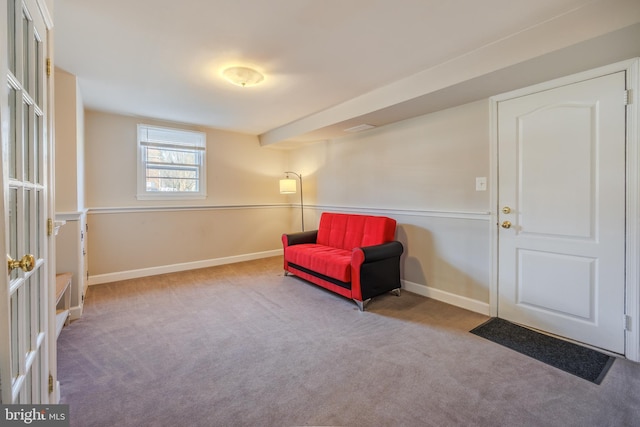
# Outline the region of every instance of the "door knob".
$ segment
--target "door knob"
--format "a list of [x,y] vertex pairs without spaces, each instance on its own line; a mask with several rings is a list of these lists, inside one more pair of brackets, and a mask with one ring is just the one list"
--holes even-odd
[[505,221],[501,224],[502,228],[509,229],[511,226],[512,225],[510,221]]
[[26,272],[32,271],[35,266],[35,257],[30,254],[26,254],[19,260],[13,260],[8,255],[8,265],[9,273],[11,273],[14,269],[19,268]]
[[511,208],[507,206],[506,206],[502,208],[502,212],[505,214],[507,214],[511,213]]

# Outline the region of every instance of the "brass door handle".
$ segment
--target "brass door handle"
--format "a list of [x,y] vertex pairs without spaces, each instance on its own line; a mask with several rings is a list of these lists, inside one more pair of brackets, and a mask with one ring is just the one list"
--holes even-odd
[[8,255],[8,265],[9,273],[11,273],[14,269],[19,268],[26,272],[32,271],[35,266],[35,257],[30,254],[26,254],[19,260],[13,260]]
[[511,226],[512,225],[510,221],[505,221],[501,224],[502,228],[509,229]]
[[506,206],[502,208],[502,212],[505,214],[507,214],[511,213],[511,208],[507,206]]

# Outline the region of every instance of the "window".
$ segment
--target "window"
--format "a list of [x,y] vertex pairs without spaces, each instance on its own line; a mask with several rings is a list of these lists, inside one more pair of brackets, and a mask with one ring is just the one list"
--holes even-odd
[[206,138],[204,133],[191,131],[158,127],[138,124],[138,199],[193,199],[206,197],[206,170],[205,166],[206,152]]

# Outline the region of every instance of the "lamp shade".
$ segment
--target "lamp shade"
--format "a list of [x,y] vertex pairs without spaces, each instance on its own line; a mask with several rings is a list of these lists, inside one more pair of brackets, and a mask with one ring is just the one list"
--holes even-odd
[[296,179],[286,178],[280,180],[280,193],[283,194],[291,194],[296,193],[297,184],[296,183]]

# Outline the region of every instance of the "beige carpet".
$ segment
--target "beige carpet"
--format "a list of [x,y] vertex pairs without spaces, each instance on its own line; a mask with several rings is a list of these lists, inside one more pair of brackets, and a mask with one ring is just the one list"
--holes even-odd
[[305,426],[637,426],[640,418],[640,366],[618,358],[600,386],[590,383],[467,332],[485,321],[487,317],[403,291],[402,296],[385,295],[374,300],[362,314],[353,302],[291,276],[283,277],[281,257],[90,287],[83,317],[62,330],[58,343],[58,370],[63,402],[70,405],[71,426]]

